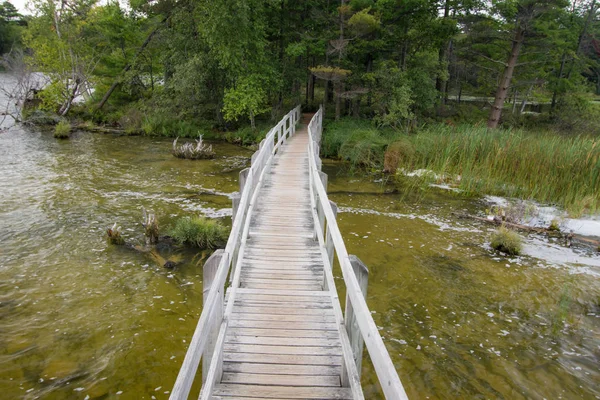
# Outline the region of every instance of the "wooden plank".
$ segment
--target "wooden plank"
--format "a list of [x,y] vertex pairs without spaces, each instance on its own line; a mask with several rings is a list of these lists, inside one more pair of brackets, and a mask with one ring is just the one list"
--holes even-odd
[[318,290],[322,287],[316,284],[312,285],[299,285],[277,284],[262,283],[250,282],[242,282],[241,287],[245,288],[262,289],[270,289],[274,288],[275,289],[297,291],[309,291]]
[[223,352],[223,362],[259,363],[268,364],[290,364],[303,365],[326,366],[341,366],[342,358],[341,356],[320,355],[301,355],[279,354],[240,353]]
[[294,399],[352,399],[350,389],[345,388],[315,387],[273,386],[249,385],[225,384],[219,384],[213,393],[216,396],[244,396],[254,398],[273,399],[277,398]]
[[284,337],[274,337],[252,336],[241,336],[229,334],[226,338],[226,343],[248,344],[259,345],[277,345],[281,346],[285,345],[302,346],[334,347],[340,347],[340,341],[336,338],[326,338],[316,337],[312,338]]
[[[301,294],[294,293],[290,293],[289,291],[274,289],[259,290],[251,289],[239,289],[237,293],[244,294],[255,294],[266,295],[289,296],[296,296]],[[321,291],[311,291],[307,292],[304,292],[300,295],[305,296],[309,296],[322,297],[326,299],[330,297],[330,293]]]
[[295,304],[302,303],[302,306],[309,306],[303,303],[315,304],[319,307],[323,305],[331,307],[330,299],[324,296],[315,296],[311,294],[297,294],[283,295],[264,293],[242,293],[237,296],[236,301],[262,302],[267,302],[271,304],[275,304],[283,302],[291,303],[292,302]]
[[249,344],[225,343],[224,348],[224,352],[237,353],[271,354],[294,355],[335,356],[341,356],[342,351],[341,347],[296,346],[282,345],[259,345]]
[[306,315],[298,314],[292,315],[270,314],[259,314],[237,313],[233,312],[232,317],[238,320],[248,320],[265,322],[274,321],[284,321],[292,323],[295,322],[305,322],[309,323],[314,322],[322,323],[330,322],[335,323],[335,320],[333,316],[319,315]]
[[251,374],[271,374],[294,375],[319,375],[340,376],[341,372],[341,366],[319,365],[277,364],[254,363],[224,362],[223,367],[223,372],[253,373]]
[[324,308],[287,307],[282,306],[276,307],[267,307],[237,306],[234,307],[234,312],[240,313],[257,314],[280,315],[307,315],[331,316],[333,317],[332,307]]
[[323,375],[286,375],[264,374],[254,374],[231,372],[227,372],[223,374],[222,383],[232,383],[252,385],[286,386],[311,387],[340,387],[340,380],[339,376]]
[[232,328],[269,328],[273,329],[296,330],[326,331],[337,331],[338,329],[336,323],[322,322],[283,322],[271,321],[267,322],[263,321],[247,320],[238,320],[232,319],[229,324]]

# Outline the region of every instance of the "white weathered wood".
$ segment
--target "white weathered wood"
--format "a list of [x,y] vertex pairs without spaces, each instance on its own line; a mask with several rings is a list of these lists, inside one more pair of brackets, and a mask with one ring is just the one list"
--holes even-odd
[[[332,267],[333,266],[335,251],[333,240],[331,234],[329,227],[329,223],[327,223],[327,230],[326,241],[325,239],[329,263]],[[332,212],[333,217],[337,218],[338,208],[335,202],[329,201]]]
[[[208,328],[208,340],[202,356],[202,379],[203,385],[206,379],[215,347],[223,311],[223,304],[221,300],[215,305],[215,309],[211,318],[211,322]],[[223,256],[224,250],[220,249],[214,252],[205,263],[203,267],[203,303],[206,303],[207,298],[222,258]]]
[[[407,396],[381,337],[371,315],[354,273],[340,232],[335,221],[335,216],[326,198],[326,192],[320,180],[315,178],[319,169],[314,156],[313,141],[311,137],[308,151],[311,173],[311,188],[314,187],[316,193],[322,201],[327,223],[331,230],[331,236],[340,264],[344,281],[346,285],[348,298],[351,303],[363,338],[386,398],[405,400]],[[310,137],[315,126],[320,130],[320,117],[314,118],[309,125],[308,131]]]
[[241,198],[241,196],[239,192],[235,192],[231,194],[232,204],[232,222],[235,220],[238,210]]
[[[353,357],[356,365],[356,369],[360,378],[361,373],[364,342],[358,325],[355,313],[350,300],[347,295],[345,305],[346,303],[345,316],[345,325],[349,338],[352,349]],[[367,293],[369,271],[359,258],[353,255],[349,256],[353,271],[358,282],[364,298],[366,299]],[[343,374],[342,379],[343,384],[345,378]]]

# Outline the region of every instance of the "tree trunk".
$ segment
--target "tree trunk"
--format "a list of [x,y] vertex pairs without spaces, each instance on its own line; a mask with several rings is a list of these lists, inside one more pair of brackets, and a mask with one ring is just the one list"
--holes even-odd
[[550,114],[553,114],[555,110],[556,105],[558,96],[558,87],[562,78],[566,61],[566,52],[563,52],[561,63],[558,74],[558,78],[556,86],[553,92],[553,96],[552,97]]
[[528,101],[529,96],[530,96],[534,86],[534,84],[532,84],[528,89],[528,90],[522,101],[519,113],[520,116],[524,111]]
[[342,81],[337,81],[334,86],[335,106],[335,119],[336,121],[340,119],[341,113],[341,101],[342,85]]
[[504,103],[511,83],[515,67],[517,63],[525,34],[525,30],[521,26],[517,26],[512,44],[511,52],[508,59],[497,89],[494,101],[487,124],[488,128],[494,129],[498,127],[502,112]]
[[[445,90],[447,87],[446,80],[438,76],[436,79],[436,88],[439,92],[440,104],[444,105],[446,96],[445,94]],[[450,46],[451,40],[442,44],[439,50],[438,60],[440,68],[440,71],[445,62],[447,58],[447,54],[449,50]],[[445,0],[444,12],[443,19],[449,18],[450,4],[449,0]],[[446,73],[448,70],[448,66],[446,66]]]
[[72,91],[71,92],[67,101],[59,111],[59,115],[61,116],[65,116],[67,114],[71,107],[73,101],[76,96],[80,83],[80,79],[76,77],[74,86]]
[[97,106],[97,110],[101,110],[110,97],[116,88],[120,83],[120,79],[122,75],[129,71],[137,59],[141,54],[150,42],[153,37],[157,32],[162,25],[167,19],[169,17],[165,17],[162,21],[160,25],[158,26],[151,32],[138,50],[132,62],[127,64],[119,75],[112,84],[105,94],[100,102]]

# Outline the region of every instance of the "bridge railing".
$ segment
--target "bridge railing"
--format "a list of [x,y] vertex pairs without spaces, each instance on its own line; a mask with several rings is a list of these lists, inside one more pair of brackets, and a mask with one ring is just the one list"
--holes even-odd
[[[202,390],[202,399],[210,396],[212,387],[222,374],[222,346],[228,321],[227,317],[231,312],[235,290],[239,284],[239,263],[238,254],[242,254],[248,230],[250,218],[258,189],[270,165],[274,155],[288,138],[294,134],[296,125],[300,118],[300,106],[297,106],[282,118],[268,133],[251,159],[251,167],[240,172],[240,194],[233,197],[233,223],[225,249],[217,253],[216,271],[211,275],[212,281],[210,289],[204,298],[204,303],[200,317],[170,396],[170,400],[180,400],[187,399],[196,377],[200,363],[204,358],[202,378],[207,387]],[[225,309],[225,293],[228,274],[230,278],[232,292],[230,296],[227,309]]]
[[[365,272],[366,268],[356,257],[348,255],[343,239],[336,221],[337,207],[332,203],[328,199],[325,187],[326,175],[321,172],[321,161],[319,157],[319,150],[322,133],[323,117],[323,111],[322,106],[311,120],[308,126],[309,141],[308,150],[310,184],[315,221],[315,235],[319,240],[328,256],[325,260],[326,275],[324,285],[334,284],[331,275],[334,256],[337,256],[346,288],[346,296],[343,328],[347,334],[351,349],[354,364],[349,369],[346,361],[342,382],[347,386],[353,387],[355,378],[348,376],[348,371],[356,369],[360,375],[363,347],[363,343],[365,344],[383,391],[386,398],[396,400],[408,399],[393,363],[385,346],[365,300],[366,288]],[[331,279],[326,279],[328,273]],[[336,291],[332,286],[331,290]]]

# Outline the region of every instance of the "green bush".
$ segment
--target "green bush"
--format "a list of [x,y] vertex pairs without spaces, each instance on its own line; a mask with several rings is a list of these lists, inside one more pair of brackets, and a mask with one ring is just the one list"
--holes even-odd
[[71,125],[68,121],[64,120],[62,120],[55,126],[54,133],[54,137],[60,139],[65,139],[69,137],[71,129]]
[[185,244],[203,249],[214,249],[224,245],[226,243],[228,234],[227,229],[216,220],[212,220],[202,217],[184,217],[177,220],[176,224],[170,234],[175,240],[181,244]]
[[522,250],[522,240],[521,236],[517,233],[502,226],[498,230],[494,232],[491,242],[491,247],[496,250],[506,253],[510,255],[519,255]]
[[255,129],[253,129],[249,126],[243,127],[235,131],[225,132],[224,138],[227,142],[243,146],[249,146],[260,143],[266,136],[272,126],[270,122],[268,123],[263,123]]

